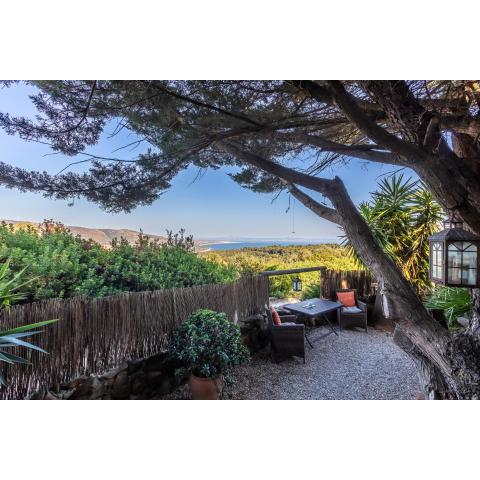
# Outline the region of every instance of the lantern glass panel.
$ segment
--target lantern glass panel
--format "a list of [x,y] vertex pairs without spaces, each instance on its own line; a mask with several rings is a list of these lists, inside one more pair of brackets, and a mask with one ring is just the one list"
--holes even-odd
[[477,246],[469,242],[454,242],[448,246],[448,283],[462,285],[476,285],[477,281]]
[[465,269],[467,270],[463,270],[462,277],[462,283],[466,285],[475,285],[476,283],[476,276],[477,272],[476,269]]
[[449,268],[448,271],[448,283],[455,284],[459,284],[459,286],[462,282],[462,280],[461,276],[462,270],[459,268]]
[[443,247],[442,243],[438,242],[434,242],[432,246],[432,277],[436,279],[443,279]]
[[472,251],[464,251],[463,254],[463,261],[462,263],[464,268],[472,269],[476,269],[477,259],[477,253]]
[[454,249],[456,250],[449,248],[452,246],[449,246],[448,257],[448,267],[451,268],[460,268],[462,264],[462,252],[458,250]]

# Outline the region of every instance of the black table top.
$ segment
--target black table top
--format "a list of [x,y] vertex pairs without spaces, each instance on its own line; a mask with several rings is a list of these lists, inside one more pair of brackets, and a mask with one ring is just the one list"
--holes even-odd
[[286,309],[293,312],[301,314],[306,316],[313,317],[319,316],[333,311],[341,308],[342,304],[333,301],[314,298],[297,303],[282,305],[282,308]]

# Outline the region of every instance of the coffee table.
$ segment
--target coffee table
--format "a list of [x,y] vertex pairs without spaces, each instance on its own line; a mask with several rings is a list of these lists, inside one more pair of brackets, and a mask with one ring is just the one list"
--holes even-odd
[[[323,317],[330,328],[329,332],[311,340],[313,341],[317,341],[329,335],[334,334],[338,336],[338,334],[328,317],[327,314],[340,309],[343,305],[338,302],[314,298],[297,303],[282,305],[282,308],[296,314],[310,318],[316,318]],[[306,335],[306,340],[313,349],[313,346],[310,340]]]

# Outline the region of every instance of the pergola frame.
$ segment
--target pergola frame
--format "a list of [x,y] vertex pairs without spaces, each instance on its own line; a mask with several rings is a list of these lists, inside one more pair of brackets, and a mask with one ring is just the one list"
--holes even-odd
[[[320,271],[320,280],[321,278],[321,272],[326,271],[327,267],[323,266],[317,266],[315,267],[307,267],[295,269],[281,270],[273,270],[260,272],[260,275],[268,277],[272,276],[283,275],[288,275],[316,271]],[[321,287],[321,281],[320,283],[320,289]],[[270,298],[270,293],[269,296]]]

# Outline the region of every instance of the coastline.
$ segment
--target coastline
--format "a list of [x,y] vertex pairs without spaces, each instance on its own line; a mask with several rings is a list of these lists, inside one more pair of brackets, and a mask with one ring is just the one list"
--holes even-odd
[[252,248],[279,247],[294,247],[334,244],[338,245],[339,243],[338,239],[324,239],[320,240],[310,239],[299,240],[289,239],[246,239],[244,240],[235,240],[203,241],[199,241],[196,245],[196,251],[200,253],[225,250],[238,250]]

